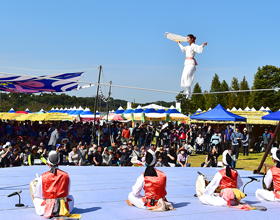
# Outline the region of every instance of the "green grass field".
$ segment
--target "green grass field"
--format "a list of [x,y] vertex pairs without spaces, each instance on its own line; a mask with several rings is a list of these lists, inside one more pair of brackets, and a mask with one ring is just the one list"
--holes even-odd
[[[263,157],[264,153],[265,152],[261,153],[250,153],[248,157],[247,156],[243,156],[243,153],[239,154],[239,158],[237,162],[236,168],[238,169],[242,169],[250,171],[256,170],[258,167]],[[206,155],[191,155],[189,158],[189,163],[191,163],[191,167],[201,167],[201,162],[202,164],[205,160]],[[266,159],[265,163],[269,165],[274,165],[271,157],[269,155]],[[219,156],[218,161],[222,161],[222,156],[223,155]],[[263,173],[263,169],[262,167],[262,171]]]

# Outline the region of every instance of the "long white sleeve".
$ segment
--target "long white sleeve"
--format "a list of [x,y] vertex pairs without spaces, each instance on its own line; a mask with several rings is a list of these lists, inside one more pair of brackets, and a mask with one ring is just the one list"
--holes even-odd
[[218,172],[217,172],[214,177],[210,183],[206,188],[206,189],[203,194],[210,195],[211,195],[215,192],[216,188],[220,185],[220,181],[222,180],[222,175]]
[[203,52],[203,48],[202,44],[201,46],[194,44],[192,44],[192,46],[193,50],[197,53],[202,53]]
[[243,185],[243,181],[242,181],[240,176],[238,173],[237,180],[237,188],[240,189]]
[[270,187],[273,180],[273,178],[271,170],[269,169],[267,173],[266,174],[265,179],[264,177],[264,182],[267,188],[269,188]]
[[138,177],[136,182],[132,188],[132,192],[134,196],[141,196],[140,193],[144,186],[144,176],[143,174]]
[[43,195],[42,184],[42,176],[40,176],[37,183],[34,193],[34,198],[38,198],[45,199]]
[[186,53],[186,47],[183,47],[180,43],[179,46],[180,47],[182,52],[185,53]]

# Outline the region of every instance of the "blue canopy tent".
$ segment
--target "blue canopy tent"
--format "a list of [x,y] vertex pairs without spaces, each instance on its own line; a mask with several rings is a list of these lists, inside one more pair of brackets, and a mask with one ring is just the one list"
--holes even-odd
[[270,120],[279,121],[280,119],[280,111],[278,111],[264,116],[262,116],[262,120]]
[[196,115],[191,116],[190,119],[196,120],[213,121],[234,121],[234,122],[238,121],[242,121],[247,122],[247,118],[236,115],[230,112],[225,110],[219,103],[215,108],[209,111]]

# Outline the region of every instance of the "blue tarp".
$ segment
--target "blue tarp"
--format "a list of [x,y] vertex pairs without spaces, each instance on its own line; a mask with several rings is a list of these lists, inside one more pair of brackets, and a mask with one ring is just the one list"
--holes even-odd
[[191,116],[190,118],[194,120],[203,120],[208,121],[206,120],[217,121],[242,121],[246,122],[248,120],[244,117],[242,117],[234,114],[230,112],[225,110],[219,103],[215,108],[207,112],[196,115]]
[[275,112],[264,116],[262,116],[263,121],[264,120],[270,120],[279,121],[280,119],[280,111]]

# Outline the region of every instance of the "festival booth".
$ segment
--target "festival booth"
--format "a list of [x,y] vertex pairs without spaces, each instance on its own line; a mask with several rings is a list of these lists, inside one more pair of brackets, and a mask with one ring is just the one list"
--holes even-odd
[[143,117],[142,121],[144,122],[149,121],[165,121],[166,117],[166,115],[162,113],[158,113],[156,110],[157,109],[152,108],[148,108],[146,109],[145,109],[143,113]]
[[[94,118],[94,113],[87,107],[80,115],[81,121],[84,122],[93,122]],[[100,116],[100,114],[97,110],[96,115],[96,120],[99,120]]]
[[171,121],[185,121],[187,124],[187,122],[189,119],[190,118],[180,112],[173,106],[172,106],[164,113],[166,114],[166,118],[165,120],[166,122]]
[[116,114],[123,114],[125,110],[120,106],[115,113]]

